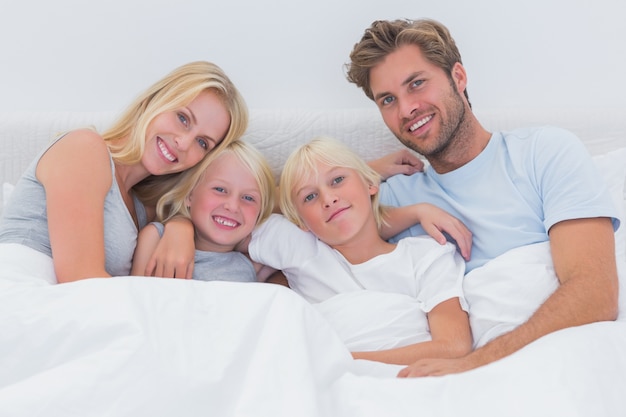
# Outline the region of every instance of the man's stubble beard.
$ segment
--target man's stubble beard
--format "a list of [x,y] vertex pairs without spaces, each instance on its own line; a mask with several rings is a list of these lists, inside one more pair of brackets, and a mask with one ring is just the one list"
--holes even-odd
[[467,143],[469,139],[469,124],[467,118],[467,109],[461,96],[456,89],[452,86],[450,94],[444,104],[447,110],[448,120],[441,120],[441,130],[436,140],[432,149],[427,149],[421,146],[409,139],[405,139],[401,135],[395,134],[399,141],[407,147],[425,157],[430,163],[447,160],[450,156],[455,155],[463,154],[467,148]]

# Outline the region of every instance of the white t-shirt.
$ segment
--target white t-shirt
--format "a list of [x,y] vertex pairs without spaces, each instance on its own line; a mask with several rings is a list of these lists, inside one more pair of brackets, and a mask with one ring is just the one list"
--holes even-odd
[[462,309],[469,311],[461,288],[466,265],[452,244],[441,245],[428,236],[403,238],[392,252],[377,256],[359,265],[352,265],[337,251],[319,240],[311,233],[300,229],[281,215],[274,214],[253,232],[249,248],[249,254],[253,260],[283,271],[291,288],[310,302],[329,322],[350,351],[372,351],[394,348],[431,340],[427,314],[436,305],[446,300],[458,297]]
[[249,247],[249,255],[255,261],[283,271],[287,278],[291,288],[312,303],[318,303],[339,294],[356,291],[367,290],[408,295],[419,303],[420,307],[425,313],[441,302],[458,296],[464,309],[465,305],[462,290],[462,281],[465,269],[464,262],[452,244],[441,245],[428,236],[417,237],[402,239],[392,252],[377,256],[361,264],[352,265],[336,250],[317,239],[312,233],[303,231],[281,215],[273,214],[268,220],[254,230]]

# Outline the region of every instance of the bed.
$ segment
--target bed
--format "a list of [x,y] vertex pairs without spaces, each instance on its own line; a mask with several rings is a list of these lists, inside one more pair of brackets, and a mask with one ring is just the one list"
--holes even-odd
[[[626,416],[626,303],[620,298],[620,316],[616,322],[603,322],[567,329],[547,335],[507,358],[468,372],[437,378],[395,379],[399,366],[352,360],[345,343],[318,306],[310,304],[287,288],[271,284],[186,281],[134,277],[96,278],[60,285],[30,279],[26,286],[22,278],[49,267],[45,260],[25,254],[22,268],[4,269],[2,256],[21,256],[0,254],[0,417],[31,416],[334,416],[340,417],[369,416]],[[374,108],[335,110],[279,109],[253,109],[246,138],[267,156],[277,176],[287,155],[298,145],[321,133],[345,141],[367,160],[402,148],[388,132]],[[572,130],[584,141],[624,218],[626,166],[626,109],[476,110],[479,118],[488,130],[504,130],[522,126],[552,124]],[[3,202],[10,197],[11,187],[34,156],[57,132],[90,124],[102,129],[115,115],[104,113],[0,113],[0,182],[3,186]],[[540,277],[546,248],[536,247],[507,255],[514,260],[527,256],[526,271],[512,271],[505,256],[483,274],[535,272]],[[626,226],[616,232],[616,252],[622,290],[626,279]],[[371,346],[388,338],[389,325],[372,320]],[[387,311],[395,304],[367,296],[357,301],[364,309],[375,305]],[[349,313],[339,313],[350,330],[357,331]],[[508,313],[515,322],[518,311],[513,306]]]

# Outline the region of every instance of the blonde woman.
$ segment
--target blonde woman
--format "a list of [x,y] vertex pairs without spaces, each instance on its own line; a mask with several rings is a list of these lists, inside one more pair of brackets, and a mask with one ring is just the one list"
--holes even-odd
[[[129,275],[138,232],[155,214],[150,206],[175,180],[176,175],[190,168],[243,134],[248,124],[247,107],[236,87],[217,65],[207,62],[193,62],[176,69],[140,95],[108,130],[101,134],[92,129],[80,129],[64,133],[39,154],[18,182],[0,225],[0,254],[9,262],[16,255],[26,253],[37,259],[38,270],[28,271],[50,283],[62,283],[93,277]],[[158,265],[159,273],[175,275],[177,267]],[[14,265],[29,269],[30,265]]]

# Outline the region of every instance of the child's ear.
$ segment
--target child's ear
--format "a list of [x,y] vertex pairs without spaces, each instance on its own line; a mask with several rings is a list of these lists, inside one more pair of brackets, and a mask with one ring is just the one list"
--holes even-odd
[[370,196],[373,196],[377,194],[379,190],[379,186],[377,185],[370,184],[368,187],[369,192]]
[[185,206],[189,207],[191,203],[191,194],[193,193],[190,193],[185,196],[184,201]]

